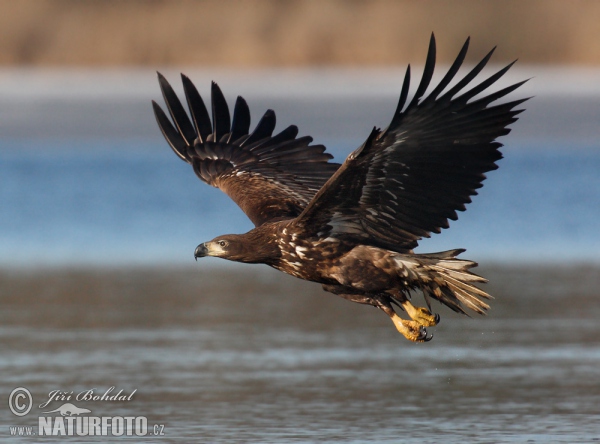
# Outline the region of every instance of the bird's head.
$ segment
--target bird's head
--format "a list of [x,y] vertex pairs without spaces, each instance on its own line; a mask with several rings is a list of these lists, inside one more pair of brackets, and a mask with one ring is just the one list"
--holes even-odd
[[266,224],[243,234],[231,234],[218,236],[212,240],[198,245],[194,253],[195,258],[210,256],[217,257],[233,261],[251,263],[262,263],[271,264],[279,258],[281,252],[277,246],[276,231],[268,224]]
[[237,235],[231,234],[220,236],[210,241],[202,243],[195,249],[194,255],[195,259],[208,256],[217,257],[234,261],[245,262],[254,262],[254,254],[252,243],[243,235]]

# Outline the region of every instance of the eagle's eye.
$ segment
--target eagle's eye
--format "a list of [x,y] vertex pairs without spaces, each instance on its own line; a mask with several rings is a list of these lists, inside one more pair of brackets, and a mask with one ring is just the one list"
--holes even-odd
[[228,243],[224,240],[221,240],[217,242],[219,246],[223,247],[227,246]]

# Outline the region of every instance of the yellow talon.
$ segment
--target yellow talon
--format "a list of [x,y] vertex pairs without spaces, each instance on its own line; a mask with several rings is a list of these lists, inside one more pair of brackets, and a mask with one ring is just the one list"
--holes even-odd
[[419,324],[426,327],[431,326],[436,326],[439,322],[439,315],[431,313],[427,308],[423,307],[416,307],[412,305],[409,301],[406,301],[401,304],[408,316]]
[[395,313],[391,316],[390,316],[397,330],[405,337],[409,340],[415,342],[426,342],[430,340],[431,336],[427,337],[427,332],[423,325],[416,321],[410,321],[402,319]]

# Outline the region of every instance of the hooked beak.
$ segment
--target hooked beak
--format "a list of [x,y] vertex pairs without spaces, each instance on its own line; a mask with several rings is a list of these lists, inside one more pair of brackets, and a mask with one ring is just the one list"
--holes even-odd
[[194,255],[195,260],[197,261],[197,258],[207,256],[208,252],[208,250],[204,243],[203,243],[199,245],[198,245],[195,250]]

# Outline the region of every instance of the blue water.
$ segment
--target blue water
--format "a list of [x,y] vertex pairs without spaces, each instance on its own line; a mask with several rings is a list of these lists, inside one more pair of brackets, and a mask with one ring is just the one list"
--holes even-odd
[[[243,232],[253,227],[243,213],[223,193],[200,182],[187,164],[179,160],[157,133],[156,139],[34,139],[18,138],[0,139],[0,262],[1,266],[58,265],[171,264],[192,263],[194,247],[200,242],[226,232]],[[449,229],[424,241],[418,251],[422,252],[461,247],[467,248],[469,258],[479,261],[535,261],[539,262],[598,261],[600,248],[600,147],[573,143],[568,148],[560,144],[540,146],[530,142],[513,141],[505,137],[504,157],[498,170],[491,172],[479,194]],[[329,148],[339,161],[355,146],[332,142]]]

